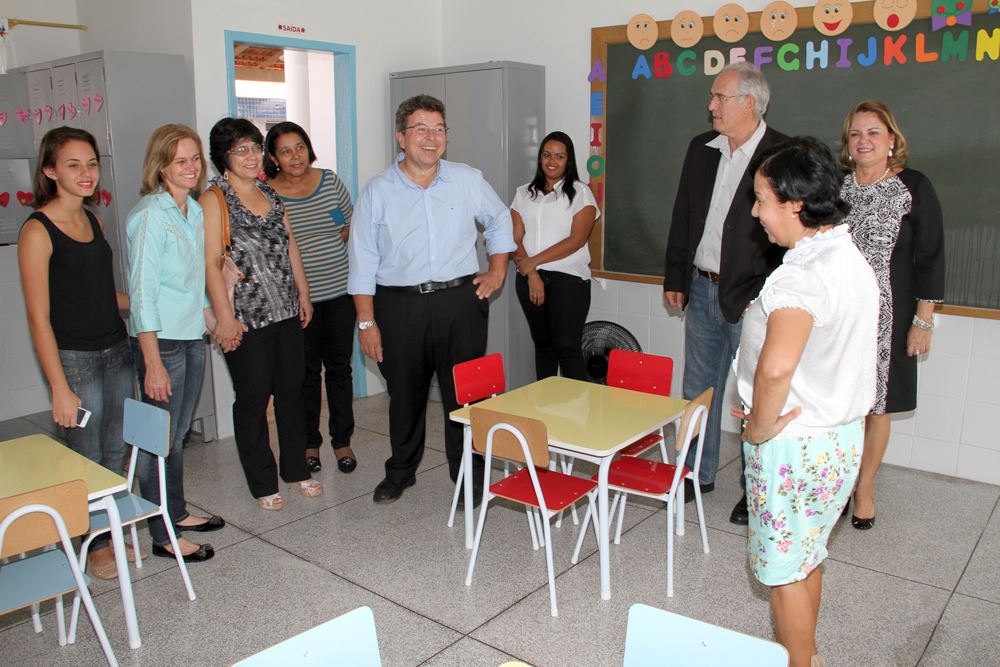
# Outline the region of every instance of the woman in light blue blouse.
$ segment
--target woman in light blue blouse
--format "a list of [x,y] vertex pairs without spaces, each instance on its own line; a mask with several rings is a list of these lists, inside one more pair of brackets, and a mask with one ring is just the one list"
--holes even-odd
[[[204,232],[202,208],[189,194],[203,183],[202,144],[197,134],[187,126],[172,124],[158,128],[151,136],[145,157],[140,200],[127,217],[127,243],[131,306],[128,326],[144,401],[167,409],[170,414],[170,448],[166,463],[167,509],[176,530],[206,532],[220,529],[226,524],[220,516],[199,517],[188,514],[183,489],[183,439],[189,427],[201,387],[205,364],[204,321],[205,289]],[[159,504],[157,457],[140,451],[137,472],[143,497]],[[148,521],[154,555],[173,558],[167,528],[159,516]],[[178,541],[186,562],[205,561],[215,554],[210,544],[196,544],[182,537]]]

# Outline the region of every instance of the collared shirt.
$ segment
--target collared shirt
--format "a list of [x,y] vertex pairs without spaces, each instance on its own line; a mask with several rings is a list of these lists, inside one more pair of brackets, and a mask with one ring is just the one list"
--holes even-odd
[[205,330],[203,309],[207,304],[205,293],[204,225],[202,207],[189,195],[186,201],[187,216],[183,214],[170,193],[162,190],[142,197],[126,218],[129,272],[130,312],[128,329],[131,336],[146,332],[156,332],[159,338],[178,340],[194,340],[202,337]]
[[[528,184],[518,187],[511,208],[520,214],[525,230],[522,243],[528,256],[534,256],[570,236],[574,216],[588,206],[594,207],[598,218],[600,214],[593,194],[588,186],[578,180],[574,184],[575,194],[572,203],[563,191],[563,180],[559,180],[548,194],[539,191],[532,199]],[[591,278],[589,249],[587,243],[566,257],[538,265],[539,269],[562,272],[587,280]]]
[[705,145],[718,149],[721,154],[709,210],[705,222],[703,234],[695,255],[694,263],[697,268],[715,273],[720,271],[722,239],[724,224],[732,205],[735,193],[751,159],[766,130],[766,124],[762,119],[757,128],[747,141],[733,152],[730,151],[729,138],[721,133]]
[[349,244],[349,263],[348,294],[374,294],[376,285],[393,286],[409,286],[431,281],[448,281],[480,271],[476,248],[478,235],[477,222],[483,226],[486,251],[491,255],[515,251],[510,212],[478,170],[464,164],[439,160],[437,175],[426,189],[413,182],[399,167],[402,152],[396,163],[376,176],[366,185],[356,207]]

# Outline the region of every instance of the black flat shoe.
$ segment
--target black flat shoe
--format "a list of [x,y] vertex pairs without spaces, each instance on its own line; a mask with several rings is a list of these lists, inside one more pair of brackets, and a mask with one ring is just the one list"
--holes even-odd
[[338,469],[343,473],[350,473],[355,470],[357,466],[357,462],[355,458],[351,456],[346,456],[338,458],[337,463]]
[[[214,557],[214,550],[210,544],[201,544],[196,551],[182,556],[185,563],[202,562],[209,560]],[[154,543],[152,546],[152,553],[154,556],[175,559],[175,555],[165,548]]]
[[206,522],[199,524],[187,526],[183,525],[175,525],[175,527],[184,532],[190,531],[197,532],[210,532],[218,530],[222,528],[226,525],[225,520],[218,516],[213,515],[208,518]]
[[322,470],[321,462],[319,457],[307,456],[305,460],[308,468],[310,472],[318,472]]
[[737,525],[748,525],[749,521],[749,515],[746,497],[745,495],[737,502],[732,511],[730,517],[730,522]]
[[[685,504],[695,501],[694,486],[693,481],[689,479],[684,479]],[[699,484],[700,493],[704,494],[711,493],[715,487],[714,481],[706,484]]]
[[406,481],[402,483],[398,483],[386,478],[381,481],[376,487],[373,494],[373,501],[378,504],[390,504],[396,501],[403,493],[405,489],[415,484],[415,477],[411,477]]
[[855,515],[851,515],[851,524],[855,529],[862,530],[869,530],[875,525],[875,517],[865,518],[861,518]]

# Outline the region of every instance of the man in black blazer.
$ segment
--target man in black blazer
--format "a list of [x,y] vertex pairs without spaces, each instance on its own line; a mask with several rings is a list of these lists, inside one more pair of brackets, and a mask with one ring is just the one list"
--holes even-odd
[[[708,108],[712,117],[713,131],[695,137],[689,144],[674,205],[667,246],[664,288],[666,301],[671,308],[688,308],[685,320],[685,357],[683,396],[692,399],[709,387],[715,388],[708,421],[699,474],[700,492],[712,492],[718,465],[723,396],[740,336],[742,313],[758,294],[766,277],[780,264],[784,249],[769,242],[764,230],[750,212],[754,203],[753,178],[747,166],[758,153],[789,138],[767,127],[763,119],[771,95],[764,75],[748,63],[736,63],[723,68],[712,84]],[[746,525],[748,518],[745,494],[733,510],[730,521]],[[685,501],[695,498],[692,483],[686,480]],[[692,447],[687,464],[693,466],[695,452]]]

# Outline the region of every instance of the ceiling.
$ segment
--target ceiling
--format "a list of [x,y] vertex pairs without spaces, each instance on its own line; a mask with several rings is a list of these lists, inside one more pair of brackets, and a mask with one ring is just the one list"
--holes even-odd
[[274,47],[236,42],[234,46],[234,54],[236,79],[243,80],[284,82],[284,49]]

